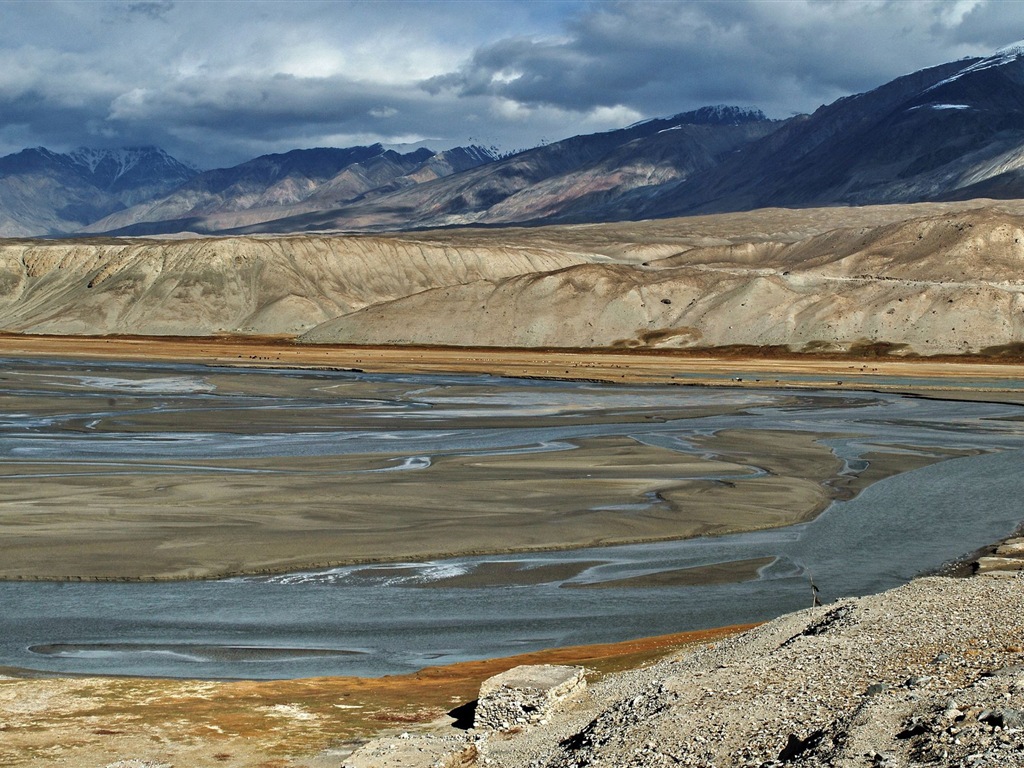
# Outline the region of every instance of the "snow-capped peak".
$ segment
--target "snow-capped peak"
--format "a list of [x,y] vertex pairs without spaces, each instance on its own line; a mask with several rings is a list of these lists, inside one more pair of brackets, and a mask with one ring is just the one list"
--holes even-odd
[[1011,57],[1015,58],[1024,54],[1024,39],[1000,48],[994,52],[992,58],[1001,57]]
[[928,91],[958,80],[966,75],[1006,65],[1024,56],[1024,40],[1000,48],[989,56],[981,59],[966,67],[955,74],[931,86]]
[[671,130],[684,125],[738,125],[744,123],[764,121],[769,120],[760,109],[723,105],[709,105],[687,112],[678,114],[668,118],[659,117],[642,120],[627,126],[627,130],[636,128],[646,124],[672,122],[672,126],[663,130]]
[[688,112],[679,114],[670,119],[678,125],[684,124],[707,125],[737,125],[745,123],[765,121],[768,119],[760,109],[725,105],[710,105]]
[[197,169],[178,161],[156,146],[141,146],[107,149],[80,147],[67,154],[67,159],[88,180],[100,188],[109,191],[116,189],[131,188],[156,182],[163,185],[183,182],[198,173]]
[[90,172],[94,172],[99,165],[106,160],[113,160],[121,170],[134,165],[138,162],[138,153],[123,149],[100,149],[84,147],[80,147],[68,153],[73,161],[87,168]]

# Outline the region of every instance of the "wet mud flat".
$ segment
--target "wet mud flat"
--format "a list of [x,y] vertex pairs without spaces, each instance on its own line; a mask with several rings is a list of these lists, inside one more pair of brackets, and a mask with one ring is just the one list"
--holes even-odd
[[[388,377],[353,373],[245,371],[188,366],[6,361],[0,403],[0,578],[18,580],[167,580],[292,571],[345,564],[574,548],[691,537],[783,526],[810,519],[834,499],[853,492],[867,466],[875,479],[951,455],[939,449],[879,451],[858,471],[826,445],[827,431],[772,428],[747,412],[750,407],[801,408],[802,395],[783,392],[725,392],[467,377]],[[812,410],[854,401],[838,394],[817,396]]]

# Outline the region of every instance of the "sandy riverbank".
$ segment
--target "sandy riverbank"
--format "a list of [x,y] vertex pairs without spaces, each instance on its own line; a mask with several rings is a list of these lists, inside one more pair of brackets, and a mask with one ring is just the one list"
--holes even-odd
[[[354,370],[382,373],[457,373],[629,383],[663,383],[771,387],[780,384],[793,387],[911,391],[957,392],[973,399],[972,393],[1001,391],[1000,379],[1024,379],[1024,358],[944,357],[871,357],[788,354],[775,349],[733,348],[702,350],[590,350],[317,345],[296,343],[292,337],[226,336],[211,337],[45,336],[0,333],[0,356],[60,357],[80,359],[181,362],[248,367],[285,367]],[[880,384],[877,377],[906,380]],[[936,384],[922,385],[914,380],[935,379]]]
[[447,713],[475,700],[481,681],[519,664],[581,664],[593,671],[591,679],[649,662],[672,652],[723,639],[748,627],[735,627],[662,636],[612,644],[573,647],[425,669],[414,674],[376,678],[342,677],[276,681],[216,681],[88,677],[59,678],[28,676],[17,670],[0,670],[0,763],[8,768],[37,768],[62,763],[84,766],[102,766],[127,758],[150,761],[146,765],[222,765],[228,768],[322,768],[338,766],[349,752],[375,733],[390,729],[414,730],[432,722],[453,723]]

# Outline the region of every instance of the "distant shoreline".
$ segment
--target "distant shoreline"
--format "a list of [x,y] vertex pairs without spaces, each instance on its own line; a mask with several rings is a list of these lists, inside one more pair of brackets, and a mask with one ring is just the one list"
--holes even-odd
[[[990,398],[1024,403],[1024,355],[909,357],[796,353],[773,348],[735,347],[696,349],[587,349],[313,345],[296,343],[294,337],[229,335],[209,337],[93,336],[60,336],[0,333],[0,356],[12,356],[207,364],[244,368],[283,368],[413,374],[479,374],[525,378],[616,383],[765,387],[781,386],[817,389],[877,390],[926,394],[957,393],[970,400]],[[935,379],[925,386],[918,381],[879,383],[877,379]],[[1020,391],[999,384],[1009,378],[1023,381]]]

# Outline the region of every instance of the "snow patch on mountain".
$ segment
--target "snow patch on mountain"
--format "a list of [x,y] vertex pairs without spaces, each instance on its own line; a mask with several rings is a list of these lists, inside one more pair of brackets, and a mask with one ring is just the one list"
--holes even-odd
[[963,104],[942,104],[937,103],[933,104],[916,105],[912,107],[907,111],[911,111],[921,109],[944,110],[963,110],[974,109],[971,106]]
[[478,145],[468,145],[456,147],[446,151],[450,153],[461,152],[464,156],[481,165],[499,159],[500,154],[495,147],[488,148]]
[[156,146],[142,146],[111,149],[80,147],[64,156],[74,169],[90,183],[101,189],[118,195],[126,205],[135,202],[139,196],[147,197],[158,191],[165,191],[182,183],[198,174],[198,170],[192,166],[178,161]]
[[103,149],[79,147],[66,155],[76,164],[87,170],[91,174],[97,174],[102,168],[102,175],[111,183],[143,164],[175,168],[180,167],[192,172],[199,172],[192,166],[177,160],[158,147],[151,146],[111,149]]
[[1024,54],[1024,40],[1021,40],[996,50],[993,55],[996,57],[1006,57],[1011,56],[1015,58]]
[[737,125],[754,122],[767,121],[766,115],[759,109],[725,105],[713,105],[699,108],[699,109],[677,115],[672,119],[681,124],[708,125]]
[[144,150],[133,148],[111,149],[100,149],[85,147],[80,147],[67,154],[73,161],[86,168],[93,174],[103,162],[113,162],[119,170],[116,176],[120,176],[138,164],[141,158],[141,154]]

